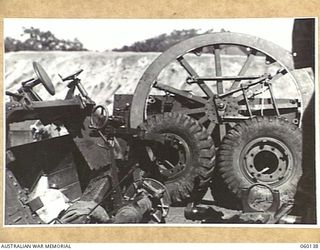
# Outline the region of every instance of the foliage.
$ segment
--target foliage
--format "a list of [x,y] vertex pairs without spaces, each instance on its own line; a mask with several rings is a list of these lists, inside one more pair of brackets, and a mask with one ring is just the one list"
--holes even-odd
[[[162,52],[164,51],[175,44],[181,41],[192,37],[197,35],[202,34],[212,33],[214,31],[212,29],[207,31],[203,33],[200,33],[198,29],[190,29],[184,30],[186,29],[182,30],[176,30],[172,31],[170,34],[162,34],[158,36],[142,41],[140,41],[136,42],[129,46],[124,46],[121,48],[117,49],[117,48],[112,50],[115,51],[125,51],[146,52]],[[222,32],[226,30],[222,29],[221,29]]]
[[24,28],[22,36],[26,36],[28,38],[23,41],[16,39],[8,37],[5,38],[5,52],[26,50],[33,51],[50,51],[54,50],[63,51],[81,51],[86,50],[81,42],[76,38],[72,41],[68,40],[63,40],[56,38],[54,34],[49,31],[41,31],[40,29],[31,27],[32,28]]

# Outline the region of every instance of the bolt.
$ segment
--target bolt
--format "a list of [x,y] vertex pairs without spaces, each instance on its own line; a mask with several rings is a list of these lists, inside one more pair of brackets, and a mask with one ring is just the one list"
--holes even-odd
[[296,102],[296,100],[291,99],[290,102],[291,104],[295,104]]
[[225,104],[223,103],[219,103],[218,106],[219,109],[224,109],[225,108]]

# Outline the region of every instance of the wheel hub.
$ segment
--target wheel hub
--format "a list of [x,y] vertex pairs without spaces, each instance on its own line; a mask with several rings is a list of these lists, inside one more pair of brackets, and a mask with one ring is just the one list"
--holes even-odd
[[265,138],[258,138],[252,141],[244,148],[243,153],[243,160],[242,169],[249,178],[255,182],[258,182],[276,185],[284,181],[289,178],[292,171],[293,160],[292,155],[290,151],[287,146],[277,139],[273,138],[263,137]]
[[[206,115],[208,120],[211,122],[217,122],[217,115],[216,113],[214,101],[211,99],[209,99],[205,105],[205,115]],[[223,105],[222,110],[224,107]]]

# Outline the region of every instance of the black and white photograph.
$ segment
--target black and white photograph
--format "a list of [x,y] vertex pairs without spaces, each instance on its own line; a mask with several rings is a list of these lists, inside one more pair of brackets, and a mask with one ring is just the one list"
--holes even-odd
[[4,37],[4,141],[4,226],[51,227],[72,225],[81,226],[98,225],[108,227],[112,224],[164,226],[225,226],[229,225],[264,226],[271,224],[273,228],[284,224],[288,227],[318,226],[316,185],[319,175],[316,171],[317,97],[317,76],[316,43],[317,18],[240,18],[218,19],[92,19],[6,18],[3,23]]

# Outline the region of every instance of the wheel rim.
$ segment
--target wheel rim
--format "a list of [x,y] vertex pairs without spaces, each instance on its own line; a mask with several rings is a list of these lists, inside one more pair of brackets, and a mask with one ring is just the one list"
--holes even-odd
[[[227,64],[222,62],[223,56],[221,56],[226,45],[230,47],[247,48],[247,57],[237,73],[232,76],[250,76],[249,71],[255,69],[254,61],[258,58],[257,54],[263,57],[267,68],[264,72],[265,74],[272,67],[276,68],[278,73],[274,73],[271,82],[277,87],[282,82],[285,76],[287,82],[290,82],[294,93],[294,97],[288,94],[290,98],[297,99],[302,104],[302,97],[299,84],[290,72],[293,68],[293,63],[291,54],[278,46],[262,39],[246,35],[227,32],[228,33],[218,33],[203,35],[186,40],[172,47],[157,58],[148,68],[140,80],[134,94],[130,117],[130,123],[131,127],[136,127],[144,121],[149,116],[148,109],[149,105],[148,98],[157,87],[157,93],[173,95],[192,101],[196,104],[195,107],[174,111],[189,115],[196,119],[207,128],[210,135],[213,130],[217,121],[217,112],[224,111],[227,103],[228,108],[226,115],[231,116],[238,112],[237,105],[234,105],[232,100],[226,102],[220,107],[214,108],[213,98],[220,90],[215,91],[208,85],[208,81],[197,81],[195,85],[198,89],[196,94],[186,92],[185,88],[194,79],[198,77],[203,77],[203,73],[188,61],[192,51],[195,56],[209,55],[214,56],[214,75],[224,77]],[[179,75],[176,68],[169,66],[173,63],[178,63],[180,68],[189,77],[183,83],[174,80],[174,74]],[[165,83],[161,82],[161,78],[165,69],[173,72]],[[298,124],[300,124],[302,108],[300,106],[298,113],[294,118],[298,120]],[[239,81],[233,79],[233,83],[239,85]],[[213,53],[202,53],[207,49]],[[280,87],[287,85],[285,81]],[[217,85],[222,81],[216,80]],[[223,80],[223,84],[229,81]],[[249,81],[242,81],[240,82],[245,83]],[[247,113],[243,116],[250,116]],[[277,95],[278,90],[274,91]]]
[[162,176],[168,181],[175,179],[183,173],[187,166],[191,158],[190,150],[185,140],[181,137],[175,134],[171,133],[160,133],[166,137],[165,141],[165,145],[157,146],[155,151],[156,163]]
[[259,138],[256,138],[246,145],[241,154],[240,161],[241,170],[245,177],[252,183],[264,183],[273,186],[278,186],[287,181],[293,175],[294,169],[294,161],[292,153],[288,147],[281,141],[275,138],[267,137],[263,137]]

